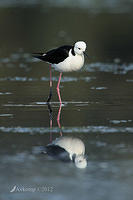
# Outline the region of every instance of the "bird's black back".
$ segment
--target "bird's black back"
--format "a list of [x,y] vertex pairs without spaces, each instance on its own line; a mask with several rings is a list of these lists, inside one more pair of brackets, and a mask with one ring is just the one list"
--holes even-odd
[[46,54],[41,53],[33,54],[33,56],[46,62],[53,64],[57,64],[64,61],[69,55],[69,52],[71,48],[72,50],[72,54],[75,55],[74,51],[74,47],[70,45],[65,45],[58,48],[54,49],[53,49],[47,52],[46,53]]
[[47,145],[45,148],[45,152],[49,155],[55,158],[65,162],[69,162],[70,160],[69,153],[63,148],[57,145]]

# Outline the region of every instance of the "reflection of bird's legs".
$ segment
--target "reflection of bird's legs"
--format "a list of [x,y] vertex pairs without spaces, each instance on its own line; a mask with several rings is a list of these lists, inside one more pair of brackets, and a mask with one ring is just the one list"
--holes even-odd
[[52,109],[49,103],[47,104],[48,106],[49,113],[50,125],[50,142],[52,142]]
[[47,101],[47,103],[49,103],[51,99],[52,95],[52,77],[51,64],[50,66],[50,90],[49,95]]
[[60,118],[61,110],[62,105],[60,103],[60,105],[57,117],[57,122],[58,126],[60,129],[60,135],[62,136],[61,126],[60,122]]

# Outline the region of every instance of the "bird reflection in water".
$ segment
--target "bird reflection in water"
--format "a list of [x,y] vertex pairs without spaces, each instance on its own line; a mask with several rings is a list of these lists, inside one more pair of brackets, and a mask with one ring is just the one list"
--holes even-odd
[[[53,117],[52,113],[53,114],[52,108],[49,102],[48,104],[47,102],[49,113],[50,127],[50,142],[52,142],[52,125],[53,123],[52,124]],[[58,126],[60,130],[60,136],[62,136],[62,131],[60,121],[61,109],[62,105],[60,103],[59,111],[58,109],[57,122]]]
[[60,129],[60,137],[52,141],[52,109],[50,104],[48,104],[49,115],[50,119],[50,144],[49,144],[45,147],[43,152],[56,159],[58,159],[62,161],[67,162],[73,161],[76,167],[79,168],[86,168],[87,166],[87,160],[85,154],[85,146],[82,140],[76,137],[68,136],[62,136],[62,132],[60,123],[61,105],[60,105],[57,117],[57,122]]

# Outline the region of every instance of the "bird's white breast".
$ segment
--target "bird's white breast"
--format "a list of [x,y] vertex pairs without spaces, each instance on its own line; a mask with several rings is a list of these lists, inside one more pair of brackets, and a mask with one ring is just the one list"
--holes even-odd
[[70,50],[69,54],[69,58],[68,56],[64,61],[57,64],[53,64],[53,67],[58,71],[63,72],[67,72],[76,71],[82,68],[82,67],[84,63],[84,56],[83,54],[81,55],[76,54],[75,56],[73,55],[72,54]]
[[85,146],[83,142],[78,138],[68,137],[61,137],[57,139],[55,139],[57,140],[53,143],[65,149],[70,155],[70,159],[72,159],[72,156],[73,154],[78,155],[84,155],[85,153]]

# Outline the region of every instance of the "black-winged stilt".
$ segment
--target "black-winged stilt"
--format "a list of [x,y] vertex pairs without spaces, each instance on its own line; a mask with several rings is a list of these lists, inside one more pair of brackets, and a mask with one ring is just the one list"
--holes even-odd
[[46,153],[51,156],[62,161],[73,161],[76,167],[79,168],[86,168],[87,166],[87,162],[85,154],[85,146],[82,140],[78,138],[74,137],[64,136],[62,136],[58,138],[51,143],[46,146],[43,152],[44,153]]
[[42,60],[48,63],[50,63],[50,91],[49,96],[47,100],[47,102],[50,102],[52,95],[52,79],[51,66],[55,68],[55,70],[59,71],[60,73],[60,74],[57,86],[57,92],[59,99],[60,104],[62,103],[61,99],[60,92],[59,88],[62,74],[62,72],[67,72],[76,71],[82,68],[84,63],[84,56],[86,48],[86,43],[82,41],[77,41],[73,46],[71,45],[65,45],[55,49],[53,49],[45,53],[34,53],[33,55],[34,57]]

